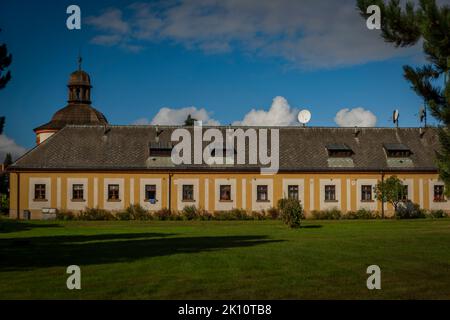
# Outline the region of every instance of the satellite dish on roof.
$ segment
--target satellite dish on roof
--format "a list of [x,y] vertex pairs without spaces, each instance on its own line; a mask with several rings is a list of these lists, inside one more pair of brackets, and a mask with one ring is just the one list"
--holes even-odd
[[311,112],[305,109],[303,110],[301,110],[298,115],[298,121],[304,126],[309,122],[311,118]]
[[397,108],[395,111],[394,109],[393,116],[393,123],[396,124],[397,128],[399,124],[399,111]]

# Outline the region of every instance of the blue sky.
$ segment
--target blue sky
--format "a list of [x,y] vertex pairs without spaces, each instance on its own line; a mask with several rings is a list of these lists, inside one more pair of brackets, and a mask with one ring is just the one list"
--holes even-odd
[[[6,116],[5,134],[11,148],[19,146],[29,149],[35,142],[33,128],[49,121],[54,112],[65,106],[67,98],[67,83],[69,74],[76,69],[76,59],[80,48],[83,56],[83,67],[91,76],[93,87],[93,106],[103,112],[111,124],[154,123],[159,119],[183,117],[183,113],[174,109],[193,107],[205,113],[205,119],[225,124],[233,123],[270,122],[279,117],[291,124],[293,115],[300,109],[307,108],[312,112],[311,126],[336,126],[335,116],[342,109],[362,108],[376,116],[376,126],[391,126],[390,117],[394,108],[400,109],[400,126],[418,126],[417,113],[422,102],[412,91],[402,75],[402,65],[423,63],[420,47],[397,50],[383,43],[376,32],[367,29],[352,0],[294,1],[245,1],[223,0],[219,5],[207,0],[184,0],[159,2],[109,1],[10,1],[1,3],[0,18],[0,43],[6,43],[13,56],[11,68],[13,79],[0,94],[0,113]],[[66,27],[66,7],[71,4],[79,4],[82,14],[82,29],[69,31]],[[276,115],[267,112],[277,96],[282,97],[283,112]],[[164,106],[168,109],[155,117]]]

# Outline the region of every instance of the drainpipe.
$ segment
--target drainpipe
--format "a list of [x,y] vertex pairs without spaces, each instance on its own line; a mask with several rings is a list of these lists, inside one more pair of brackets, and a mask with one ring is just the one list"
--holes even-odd
[[16,216],[17,220],[20,220],[20,174],[21,173],[17,172],[17,204],[17,214]]
[[[385,215],[384,204],[384,199],[382,196],[381,200],[382,208],[381,212],[382,210],[382,218],[383,220]],[[384,175],[385,175],[383,171],[381,171],[381,180],[383,184],[384,181]]]
[[168,175],[168,189],[169,187],[168,192],[168,210],[171,211],[171,190],[172,192],[171,187],[172,175],[170,172]]

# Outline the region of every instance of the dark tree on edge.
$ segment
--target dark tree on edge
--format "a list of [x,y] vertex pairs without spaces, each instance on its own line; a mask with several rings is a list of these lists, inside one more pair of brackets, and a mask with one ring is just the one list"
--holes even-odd
[[420,67],[414,68],[410,66],[404,66],[404,76],[410,83],[413,90],[422,97],[432,114],[439,122],[439,137],[442,148],[437,154],[437,160],[440,176],[446,186],[446,192],[450,197],[450,83],[449,79],[450,59],[450,9],[448,5],[438,6],[435,0],[420,0],[417,7],[409,1],[403,7],[398,0],[391,0],[387,2],[380,0],[357,0],[357,5],[361,14],[365,19],[371,15],[366,13],[368,5],[378,5],[381,10],[381,32],[383,39],[397,47],[406,47],[414,45],[421,40],[423,41],[423,51],[428,63]]

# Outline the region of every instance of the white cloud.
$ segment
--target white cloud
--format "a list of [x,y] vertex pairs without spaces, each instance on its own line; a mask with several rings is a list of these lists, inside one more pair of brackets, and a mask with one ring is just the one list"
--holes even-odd
[[339,111],[335,116],[334,120],[338,126],[343,127],[374,127],[377,121],[377,117],[370,111],[359,107],[353,109],[345,108]]
[[3,162],[7,153],[11,153],[13,159],[17,159],[18,157],[22,155],[26,152],[25,148],[15,143],[15,141],[4,134],[3,134],[1,135],[0,136],[0,162]]
[[285,126],[294,125],[298,124],[297,119],[298,110],[294,108],[291,108],[287,101],[284,97],[278,96],[273,99],[272,104],[268,111],[252,109],[250,112],[245,115],[243,120],[234,122],[233,125],[258,126]]
[[[383,41],[378,30],[367,30],[366,23],[356,9],[355,0],[301,0],[223,0],[219,1],[197,0],[182,0],[168,4],[164,2],[152,3],[136,3],[122,10],[116,9],[109,9],[97,16],[88,18],[88,22],[104,35],[117,35],[121,38],[117,46],[128,49],[138,41],[141,46],[143,41],[155,42],[168,40],[175,43],[179,43],[190,49],[198,49],[208,53],[222,53],[234,50],[240,50],[258,55],[280,57],[296,66],[308,69],[331,68],[360,64],[372,61],[379,61],[401,56],[415,56],[421,52],[420,45],[410,48],[397,49]],[[109,46],[114,38],[100,38],[96,37],[92,42]]]
[[179,109],[174,109],[165,107],[160,109],[158,113],[155,115],[151,121],[145,118],[140,118],[133,123],[143,125],[147,124],[156,125],[183,125],[189,114],[194,119],[203,121],[203,125],[210,125],[212,126],[219,125],[219,122],[215,120],[210,117],[210,113],[203,108],[198,109],[195,107],[187,107]]

